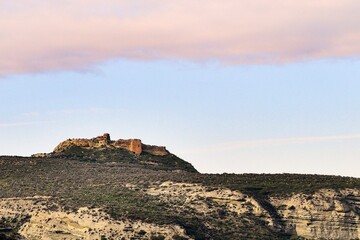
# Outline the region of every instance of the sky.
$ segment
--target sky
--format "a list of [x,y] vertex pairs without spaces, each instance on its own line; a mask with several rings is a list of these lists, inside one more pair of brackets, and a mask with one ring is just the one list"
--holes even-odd
[[58,143],[69,138],[90,138],[109,132],[113,139],[141,138],[144,143],[155,145],[165,145],[171,152],[188,161],[202,173],[310,173],[360,177],[360,58],[360,26],[360,1],[346,0],[293,1],[289,0],[209,0],[205,1],[175,0],[168,1],[152,0],[114,0],[0,1],[0,155],[17,155],[26,156],[40,152],[51,152]]

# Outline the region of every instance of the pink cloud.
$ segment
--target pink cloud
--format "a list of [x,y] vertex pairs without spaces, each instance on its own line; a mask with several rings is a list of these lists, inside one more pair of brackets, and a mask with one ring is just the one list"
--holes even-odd
[[304,0],[300,1],[296,0],[209,0],[205,1],[183,0],[162,1],[158,0],[80,0],[46,1],[36,0],[32,1],[0,1],[0,75],[57,70],[71,70],[82,69],[107,60],[119,58],[138,59],[182,59],[196,61],[214,60],[225,63],[236,64],[285,63],[326,58],[340,58],[359,57],[360,51],[360,17],[357,11],[360,7],[359,0]]

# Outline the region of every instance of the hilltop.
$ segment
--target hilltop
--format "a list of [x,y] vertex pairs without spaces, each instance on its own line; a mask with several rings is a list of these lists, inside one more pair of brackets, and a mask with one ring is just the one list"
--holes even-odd
[[32,157],[49,158],[63,158],[76,160],[89,161],[112,162],[120,162],[141,165],[148,168],[162,170],[180,171],[197,172],[197,170],[189,163],[181,159],[167,150],[165,146],[158,146],[143,144],[140,139],[130,139],[126,140],[122,139],[112,141],[108,132],[100,136],[90,139],[68,139],[62,142],[50,153],[40,153],[32,155]]
[[177,157],[163,147],[147,145],[136,139],[112,141],[108,133],[92,139],[68,139],[58,145],[52,153],[36,154],[31,157],[0,157],[0,239],[72,239],[131,240],[140,239],[161,240],[210,239],[220,240],[248,239],[360,239],[360,179],[356,178],[332,176],[291,174],[202,174],[196,171],[191,164]]
[[138,156],[144,153],[148,153],[152,155],[159,156],[165,156],[171,153],[165,149],[167,148],[163,146],[156,146],[143,144],[140,139],[127,139],[129,140],[120,139],[115,141],[111,141],[110,134],[106,133],[101,136],[95,138],[89,139],[69,139],[61,143],[54,149],[53,153],[57,153],[67,151],[70,147],[76,146],[85,149],[123,149],[133,153]]

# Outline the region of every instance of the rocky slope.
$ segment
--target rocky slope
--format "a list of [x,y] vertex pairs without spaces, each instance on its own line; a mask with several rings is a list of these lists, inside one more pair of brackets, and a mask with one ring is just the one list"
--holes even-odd
[[148,239],[152,240],[167,239],[183,240],[188,239],[352,239],[360,239],[360,179],[330,176],[279,174],[200,174],[184,161],[167,151],[167,155],[158,155],[155,147],[149,148],[141,143],[141,153],[133,148],[137,141],[127,140],[111,141],[108,135],[91,139],[75,139],[64,141],[52,153],[34,157],[0,157],[0,239],[109,239]]

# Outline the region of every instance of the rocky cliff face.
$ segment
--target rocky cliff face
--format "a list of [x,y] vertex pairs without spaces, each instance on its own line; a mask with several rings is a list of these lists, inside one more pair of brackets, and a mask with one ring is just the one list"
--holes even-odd
[[[217,215],[222,219],[226,220],[227,224],[243,227],[245,223],[251,228],[255,228],[250,224],[266,224],[262,226],[275,234],[281,232],[282,239],[288,239],[296,237],[307,239],[360,239],[360,191],[352,189],[338,191],[332,190],[321,190],[313,194],[296,194],[286,197],[272,197],[270,202],[278,213],[281,219],[274,219],[272,214],[254,198],[246,194],[225,188],[209,188],[198,184],[166,182],[157,185],[153,185],[142,190],[147,194],[156,197],[174,211],[189,212],[199,216],[210,216]],[[72,212],[67,211],[52,198],[48,197],[35,196],[35,197],[0,199],[0,218],[14,223],[14,219],[26,219],[17,228],[19,234],[29,240],[42,239],[102,239],[102,237],[117,239],[195,239],[188,235],[183,227],[175,224],[161,225],[139,221],[133,221],[129,219],[115,220],[101,209],[84,207]],[[248,238],[255,239],[279,239],[277,238],[256,236],[256,232]],[[206,223],[207,227],[216,229],[216,225],[211,221]],[[139,189],[138,185],[127,184],[127,189]],[[247,235],[238,235],[243,239],[248,239]],[[253,222],[255,217],[259,222]]]
[[262,221],[267,223],[268,227],[276,232],[281,233],[285,236],[296,236],[308,239],[360,239],[360,190],[353,189],[337,190],[324,189],[312,194],[294,194],[290,196],[272,197],[269,201],[276,214],[272,213],[269,209],[252,197],[237,191],[232,191],[228,189],[207,189],[200,185],[194,184],[179,184],[167,182],[155,188],[150,188],[146,193],[158,196],[167,202],[171,202],[175,208],[182,208],[193,209],[200,214],[211,214],[214,210],[214,206],[209,207],[209,201],[217,204],[217,206],[225,208],[228,214],[234,213],[241,217],[245,217],[252,214]]
[[161,146],[155,146],[143,144],[140,139],[133,139],[125,140],[121,139],[114,141],[110,140],[110,134],[106,133],[103,135],[95,138],[89,139],[69,139],[61,143],[55,148],[53,152],[56,153],[62,152],[73,146],[80,147],[86,149],[98,149],[105,148],[114,149],[118,148],[127,150],[133,153],[138,156],[142,154],[143,152],[158,156],[165,156],[169,154],[165,147]]
[[293,233],[308,239],[360,239],[360,190],[348,189],[338,191],[327,189],[329,190],[323,189],[311,195],[307,194],[297,194],[287,197],[275,197],[271,198],[271,203],[277,210],[282,219],[285,221],[286,232]]
[[[160,226],[140,221],[131,221],[125,219],[121,221],[113,219],[101,209],[94,208],[90,209],[86,207],[78,209],[77,211],[69,212],[65,210],[60,206],[54,203],[54,198],[43,196],[33,196],[35,197],[0,199],[0,217],[5,221],[12,222],[22,216],[28,219],[17,226],[18,231],[16,239],[39,240],[37,239],[50,240],[76,240],[85,239],[89,240],[108,239],[162,239],[165,235],[167,239],[173,239],[177,237],[181,239],[192,239],[185,236],[185,231],[181,227],[174,225],[164,225]],[[0,239],[14,239],[9,237],[1,238],[0,234]],[[6,228],[9,232],[12,229]]]

